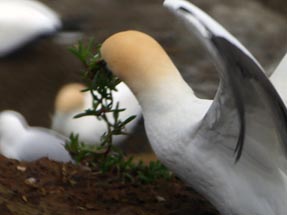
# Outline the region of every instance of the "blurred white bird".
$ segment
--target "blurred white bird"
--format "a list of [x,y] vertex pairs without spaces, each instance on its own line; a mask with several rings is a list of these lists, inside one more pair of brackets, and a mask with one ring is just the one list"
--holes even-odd
[[[282,101],[270,82],[263,73],[261,67],[246,53],[233,44],[223,38],[218,34],[213,34],[195,14],[191,13],[190,17],[195,28],[203,35],[205,44],[215,50],[215,56],[218,60],[220,83],[217,93],[213,101],[197,98],[192,90],[183,79],[174,64],[160,45],[151,37],[143,33],[135,31],[120,32],[110,37],[102,44],[101,53],[109,69],[129,86],[137,98],[142,108],[146,131],[152,147],[160,160],[169,168],[187,183],[209,199],[222,214],[241,214],[274,215],[284,214],[287,210],[287,165],[286,161],[287,143],[287,111]],[[192,11],[204,13],[191,4]],[[167,1],[166,4],[171,3],[177,1]],[[222,50],[228,50],[228,55]]]
[[[103,134],[107,130],[107,126],[105,122],[98,119],[94,116],[86,116],[78,118],[74,118],[74,116],[92,107],[92,95],[88,92],[80,92],[87,87],[81,84],[73,83],[64,86],[58,93],[55,103],[55,112],[52,118],[52,124],[51,128],[67,136],[68,136],[72,133],[79,135],[80,140],[87,144],[100,144],[100,139]],[[119,108],[124,108],[126,111],[121,112],[119,117],[122,121],[133,115],[137,117],[125,126],[127,133],[131,133],[136,126],[141,117],[141,109],[136,99],[128,87],[123,83],[121,83],[116,86],[117,92],[113,92],[114,104],[119,103]],[[124,141],[129,135],[116,135],[113,139],[113,144],[118,144]],[[109,120],[113,120],[112,114],[108,115]]]
[[22,161],[33,161],[41,158],[46,157],[52,160],[63,162],[67,162],[72,161],[70,154],[66,150],[64,146],[65,142],[67,139],[52,131],[44,128],[36,127],[29,127],[26,121],[23,116],[19,113],[11,110],[7,110],[0,113],[0,153],[4,156],[8,158],[15,159]]
[[62,25],[60,20],[57,14],[49,8],[43,4],[37,1],[33,0],[1,0],[0,3],[0,58],[9,54],[41,36],[50,35],[57,31]]

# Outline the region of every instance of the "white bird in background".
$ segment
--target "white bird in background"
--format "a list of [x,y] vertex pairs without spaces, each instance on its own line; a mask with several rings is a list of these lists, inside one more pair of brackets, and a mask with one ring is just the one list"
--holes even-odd
[[41,36],[50,35],[56,32],[62,26],[61,21],[56,13],[49,8],[43,4],[37,1],[31,0],[1,0],[0,3],[0,57],[3,57],[9,54]]
[[[287,210],[287,165],[286,161],[287,143],[287,111],[282,101],[274,88],[262,71],[261,67],[244,52],[235,45],[226,40],[219,35],[213,33],[194,15],[192,21],[196,29],[205,35],[205,44],[212,47],[218,59],[220,82],[217,93],[213,101],[197,98],[192,90],[183,79],[174,64],[160,45],[151,37],[143,33],[135,31],[120,32],[110,37],[102,44],[101,53],[109,69],[129,86],[137,98],[142,108],[146,132],[152,147],[160,160],[169,168],[187,183],[209,199],[222,214],[229,214],[284,215]],[[220,51],[228,49],[228,55]]]
[[[80,92],[87,87],[81,84],[73,83],[64,86],[58,93],[55,103],[55,112],[52,118],[52,124],[51,128],[67,136],[68,136],[72,133],[79,135],[79,139],[85,143],[91,145],[100,143],[100,139],[103,134],[107,130],[107,126],[105,122],[98,119],[94,116],[86,116],[78,118],[74,118],[77,114],[82,113],[86,110],[92,108],[92,95],[88,92]],[[119,103],[119,108],[124,108],[126,111],[121,112],[119,117],[122,121],[135,114],[136,118],[126,125],[125,128],[127,133],[131,133],[141,118],[141,109],[135,97],[130,90],[124,83],[121,83],[116,86],[117,91],[113,92],[114,104]],[[113,144],[118,144],[124,141],[129,135],[116,135],[113,140]],[[108,115],[109,120],[113,120],[112,114]]]
[[26,121],[23,116],[19,113],[11,110],[8,110],[0,112],[0,153],[4,156],[8,158],[15,159],[22,161],[33,161],[45,157],[49,158],[49,159],[61,162],[67,162],[72,161],[70,154],[66,150],[64,145],[67,139],[52,131],[48,129],[37,127],[29,127]]
[[[261,65],[243,44],[219,23],[207,14],[189,2],[182,0],[165,0],[164,5],[173,11],[177,15],[182,18],[189,30],[193,33],[197,33],[200,39],[204,40],[209,37],[211,33],[226,40],[230,43],[234,45],[241,50],[243,54],[256,64],[263,70]],[[287,81],[287,53],[279,65],[274,71],[270,77],[272,83],[276,89],[286,105],[287,105],[287,89],[286,85]],[[218,50],[217,47],[207,45],[206,43],[208,49],[214,54],[217,52],[224,52],[228,54],[229,49]],[[217,57],[215,57],[216,63],[220,63]],[[197,31],[193,32],[196,27]],[[221,60],[228,60],[226,58]],[[249,66],[246,63],[245,66]],[[206,31],[207,28],[209,32]]]

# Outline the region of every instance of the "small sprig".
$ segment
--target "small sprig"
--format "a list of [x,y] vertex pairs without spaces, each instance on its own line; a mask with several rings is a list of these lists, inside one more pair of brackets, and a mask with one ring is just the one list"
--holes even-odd
[[152,161],[147,165],[140,161],[135,162],[132,156],[128,157],[123,154],[120,150],[113,146],[110,152],[105,156],[102,152],[103,148],[100,146],[93,146],[87,145],[80,143],[77,135],[72,134],[70,138],[71,141],[67,148],[77,163],[80,163],[91,168],[95,171],[103,174],[107,173],[111,173],[117,177],[120,181],[124,183],[128,182],[144,184],[150,184],[155,182],[160,179],[170,180],[173,176],[171,172],[164,166],[158,161]]
[[70,49],[72,53],[79,58],[79,59],[83,64],[85,69],[83,72],[83,77],[86,84],[88,88],[83,91],[89,91],[93,99],[92,108],[88,109],[83,113],[80,113],[74,117],[77,118],[87,116],[95,116],[98,120],[102,120],[106,123],[107,127],[107,131],[102,135],[99,145],[106,148],[105,154],[108,154],[111,149],[114,135],[125,135],[125,126],[137,116],[131,116],[126,119],[122,121],[119,116],[121,112],[125,110],[125,109],[119,107],[119,103],[114,104],[113,95],[113,91],[117,91],[116,87],[121,81],[111,73],[107,67],[105,62],[101,59],[100,49],[101,45],[96,46],[95,54],[93,54],[93,50],[94,44],[93,40],[90,40],[89,44],[85,47],[80,41],[78,45]]

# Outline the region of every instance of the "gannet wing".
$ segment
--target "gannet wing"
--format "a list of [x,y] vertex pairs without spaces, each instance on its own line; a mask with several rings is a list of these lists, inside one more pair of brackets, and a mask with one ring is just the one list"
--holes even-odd
[[[264,74],[261,66],[244,46],[221,26],[204,12],[195,6],[188,2],[183,0],[166,0],[163,4],[169,8],[186,23],[190,30],[195,31],[204,44],[209,50],[214,58],[217,65],[220,78],[220,85],[214,101],[205,118],[202,123],[207,125],[204,129],[213,130],[221,135],[230,137],[227,146],[237,141],[235,149],[237,161],[240,158],[242,151],[246,152],[247,156],[252,157],[258,161],[262,160],[266,160],[268,156],[272,156],[272,161],[275,160],[281,162],[284,157],[283,165],[286,166],[287,142],[287,113],[285,105],[272,85]],[[208,138],[214,141],[214,135]],[[243,150],[243,145],[248,148]],[[225,144],[223,140],[221,144]]]
[[[203,11],[191,3],[185,0],[165,0],[164,5],[176,14],[182,18],[189,30],[198,35],[199,39],[203,39],[204,44],[205,42],[205,38],[209,37],[209,31],[215,36],[224,38],[227,40],[239,49],[245,54],[251,58],[254,62],[256,64],[262,69],[261,65],[249,51],[246,47],[241,44],[237,39],[220,24],[207,14]],[[212,46],[206,46],[212,50],[213,52],[214,47]]]
[[[190,12],[199,19],[193,23],[197,25],[196,28],[198,29],[197,33],[201,35],[198,36],[201,38],[206,36],[203,24],[215,35],[219,37],[223,37],[224,38],[238,48],[252,60],[263,70],[261,65],[256,59],[243,44],[220,24],[212,18],[207,14],[195,6],[190,3],[183,0],[166,0],[165,5],[173,10],[175,10],[187,19],[194,19],[190,16]],[[287,103],[287,87],[285,87],[287,80],[287,53],[279,65],[275,70],[271,76],[270,79],[275,88],[276,89],[286,105]],[[194,26],[192,26],[186,22],[187,26],[193,30]],[[209,46],[208,48],[214,48]]]
[[31,0],[1,0],[0,3],[0,57],[6,56],[11,53],[17,49],[34,40],[44,35],[48,35],[52,34],[58,30],[61,26],[61,21],[57,14],[49,8],[43,4],[37,1]]
[[285,104],[286,107],[287,105],[287,52],[281,61],[278,66],[274,71],[271,76],[270,79],[276,89],[283,100]]

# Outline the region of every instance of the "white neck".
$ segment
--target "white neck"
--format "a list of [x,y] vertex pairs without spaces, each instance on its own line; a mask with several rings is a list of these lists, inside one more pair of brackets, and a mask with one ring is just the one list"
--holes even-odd
[[145,126],[147,134],[152,141],[151,144],[158,156],[165,156],[164,150],[168,153],[172,152],[174,147],[178,147],[178,145],[174,144],[183,138],[188,138],[180,135],[185,134],[190,135],[204,116],[208,109],[212,101],[206,100],[198,99],[190,87],[181,77],[175,78],[166,78],[152,87],[144,91],[141,91],[137,96],[138,99],[143,111]]

